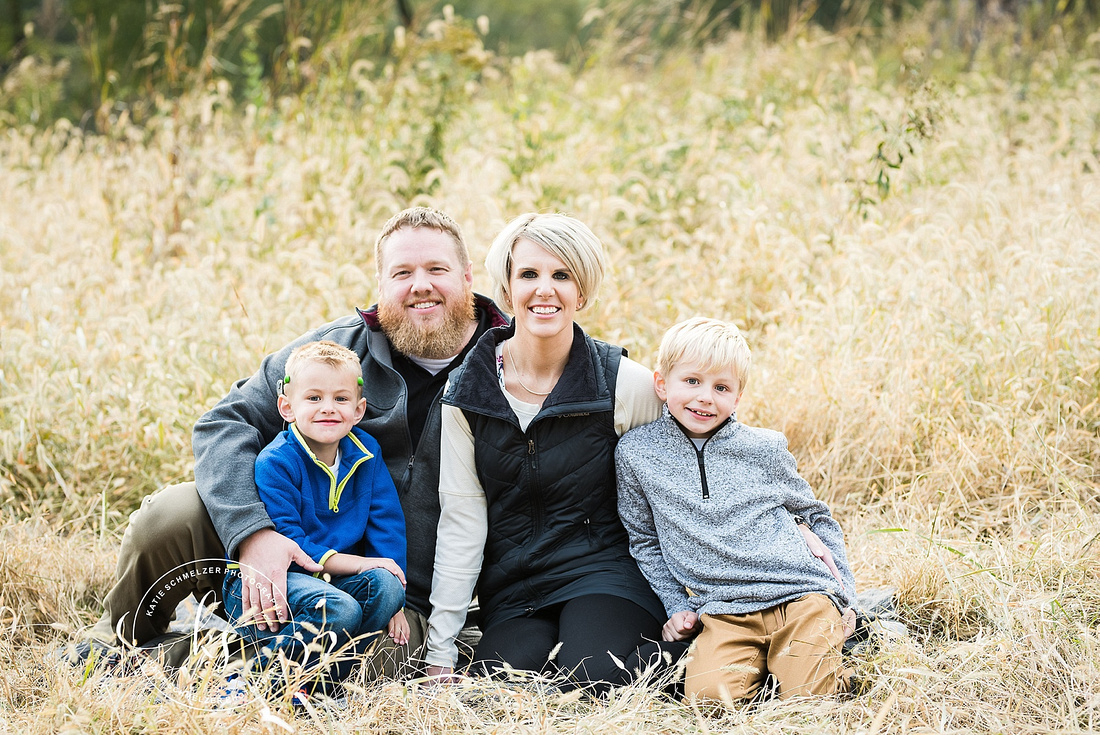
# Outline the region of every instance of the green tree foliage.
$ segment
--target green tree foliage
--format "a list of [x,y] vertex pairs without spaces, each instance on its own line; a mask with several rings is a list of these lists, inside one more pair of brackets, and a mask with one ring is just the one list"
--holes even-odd
[[400,60],[393,47],[394,27],[408,27],[408,38],[423,37],[432,20],[444,15],[465,19],[466,28],[482,28],[481,41],[498,55],[513,56],[534,49],[549,48],[562,59],[584,64],[620,61],[652,63],[668,50],[715,41],[734,28],[773,37],[794,32],[811,24],[868,31],[910,13],[921,12],[947,28],[953,44],[974,57],[988,22],[1016,22],[1023,47],[1039,48],[1037,41],[1058,32],[1071,42],[1084,42],[1100,14],[1100,0],[933,0],[934,6],[918,0],[456,0],[153,0],[0,0],[0,122],[43,124],[64,116],[102,130],[121,109],[132,119],[142,120],[166,99],[225,80],[235,98],[258,102],[310,91],[328,72],[345,73],[360,62],[380,71]]
[[[5,86],[18,92],[0,107],[20,121],[50,120],[57,116],[83,117],[87,110],[101,126],[120,102],[137,120],[155,108],[158,97],[170,97],[219,79],[227,80],[237,95],[258,100],[268,90],[273,96],[299,92],[316,78],[315,50],[341,48],[343,59],[326,59],[323,63],[380,57],[384,48],[380,37],[395,7],[391,0],[346,0],[342,2],[309,2],[298,0],[71,0],[64,6],[55,0],[36,9],[20,5],[20,17],[34,28],[44,19],[46,5],[63,9],[61,19],[48,25],[59,28],[48,43],[22,44],[6,23],[6,35],[0,35],[0,58],[6,62]],[[27,55],[35,57],[32,64],[24,63]],[[70,75],[76,84],[61,82]]]
[[22,45],[25,40],[21,3],[17,0],[5,0],[0,6],[1,17],[0,21],[0,59],[9,59],[17,53],[16,48]]
[[506,55],[521,55],[529,50],[548,49],[567,54],[576,44],[580,27],[589,3],[585,0],[451,0],[435,0],[429,5],[433,12],[441,12],[444,5],[451,4],[456,15],[473,20],[483,16],[490,21],[484,44],[498,53]]

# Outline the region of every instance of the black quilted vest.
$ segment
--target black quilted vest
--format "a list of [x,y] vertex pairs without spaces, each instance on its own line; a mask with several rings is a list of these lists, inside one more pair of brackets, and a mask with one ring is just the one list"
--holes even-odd
[[513,326],[491,329],[477,343],[463,365],[451,374],[451,386],[442,401],[462,409],[474,435],[476,470],[487,498],[488,530],[483,566],[478,585],[483,627],[587,594],[611,594],[629,599],[650,611],[661,622],[665,612],[629,554],[627,535],[617,514],[614,449],[618,439],[614,429],[615,384],[623,349],[590,338],[574,324],[574,340],[565,370],[543,407],[524,433],[500,388],[496,370],[496,345],[514,334]]

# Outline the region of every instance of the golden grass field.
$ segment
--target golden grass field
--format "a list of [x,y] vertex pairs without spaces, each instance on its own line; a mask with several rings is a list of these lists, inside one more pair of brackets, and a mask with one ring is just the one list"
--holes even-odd
[[[93,136],[63,122],[43,131],[0,125],[0,658],[0,732],[317,732],[996,733],[1092,732],[1100,726],[1100,289],[1100,34],[1078,47],[1060,46],[1058,34],[1030,44],[992,26],[968,67],[939,45],[932,22],[917,22],[876,41],[806,30],[771,45],[739,33],[704,50],[646,59],[603,49],[579,72],[542,55],[493,60],[476,47],[442,60],[451,76],[432,74],[427,54],[416,65],[371,71],[353,67],[301,97],[255,108],[235,103],[216,85],[163,105],[163,113],[139,129],[119,115],[108,134]],[[867,685],[859,697],[722,710],[692,708],[639,685],[598,703],[523,687],[479,684],[432,690],[392,683],[364,686],[340,715],[294,713],[282,702],[200,712],[56,664],[48,655],[99,615],[127,514],[145,494],[191,475],[190,426],[239,378],[295,335],[374,300],[373,234],[389,215],[412,202],[439,206],[462,223],[478,263],[502,223],[525,210],[563,210],[590,224],[611,252],[612,273],[596,308],[582,314],[584,328],[650,363],[663,328],[694,314],[733,319],[744,327],[756,358],[739,418],[786,432],[802,472],[842,524],[860,588],[893,587],[910,634],[852,662]],[[445,164],[433,168],[422,143],[434,123],[443,129]]]

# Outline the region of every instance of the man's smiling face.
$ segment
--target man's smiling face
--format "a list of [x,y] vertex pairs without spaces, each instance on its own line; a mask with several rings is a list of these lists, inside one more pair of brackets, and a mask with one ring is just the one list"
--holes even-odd
[[456,243],[448,233],[431,228],[402,228],[389,235],[382,248],[383,261],[380,266],[380,290],[378,314],[382,328],[396,349],[408,355],[431,359],[441,359],[456,356],[472,335],[474,314],[472,284],[472,265],[463,266],[456,250]]

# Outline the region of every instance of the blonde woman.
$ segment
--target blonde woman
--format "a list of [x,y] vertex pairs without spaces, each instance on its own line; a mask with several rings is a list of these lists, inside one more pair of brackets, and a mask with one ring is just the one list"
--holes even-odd
[[439,523],[426,660],[433,674],[451,674],[457,658],[455,640],[476,587],[484,635],[474,655],[471,672],[489,674],[502,667],[566,676],[568,686],[585,686],[597,691],[628,681],[641,643],[660,640],[665,611],[629,554],[627,535],[616,511],[614,449],[619,437],[632,427],[652,421],[661,413],[650,370],[624,357],[622,349],[590,338],[574,321],[575,314],[591,305],[598,292],[605,265],[602,244],[585,224],[563,214],[526,214],[510,222],[493,243],[485,263],[495,284],[497,302],[515,315],[511,325],[487,331],[451,378],[443,400]]

